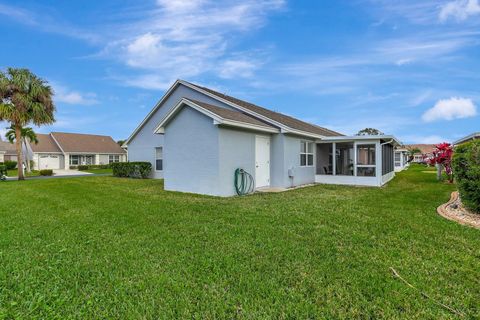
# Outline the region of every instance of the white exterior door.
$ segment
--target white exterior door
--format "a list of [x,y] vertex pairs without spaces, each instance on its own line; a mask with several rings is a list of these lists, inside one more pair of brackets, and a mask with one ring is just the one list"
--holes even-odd
[[60,157],[57,155],[40,155],[39,158],[39,168],[40,170],[45,169],[59,169],[60,167]]
[[255,141],[255,182],[256,188],[264,187],[270,185],[270,138],[265,136],[256,136]]

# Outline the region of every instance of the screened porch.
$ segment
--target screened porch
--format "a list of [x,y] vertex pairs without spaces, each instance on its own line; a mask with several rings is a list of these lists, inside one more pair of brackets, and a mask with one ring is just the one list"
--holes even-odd
[[342,137],[326,138],[316,143],[316,176],[315,180],[317,183],[338,184],[378,186],[382,185],[390,180],[394,175],[394,146],[397,142],[394,138],[374,136],[357,136],[353,137]]

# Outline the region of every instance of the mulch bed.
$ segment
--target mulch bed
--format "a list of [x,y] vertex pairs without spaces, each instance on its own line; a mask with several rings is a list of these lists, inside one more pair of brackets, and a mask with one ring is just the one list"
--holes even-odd
[[449,220],[455,221],[461,224],[470,226],[475,228],[480,229],[480,214],[476,214],[470,211],[464,207],[460,200],[459,195],[457,191],[452,192],[450,200],[446,203],[439,206],[437,209],[438,214]]

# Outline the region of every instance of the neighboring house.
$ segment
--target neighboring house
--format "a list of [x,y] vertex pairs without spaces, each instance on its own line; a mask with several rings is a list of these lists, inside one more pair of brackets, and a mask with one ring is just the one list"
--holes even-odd
[[114,162],[122,162],[126,161],[126,152],[109,136],[85,134],[53,132],[49,134],[37,134],[38,144],[29,144],[28,150],[29,158],[34,161],[34,169],[38,170],[45,169],[67,169],[74,168],[79,165],[89,165],[108,164]]
[[5,141],[0,141],[0,162],[9,161],[17,161],[17,154],[15,145]]
[[153,166],[152,178],[164,178],[164,188],[169,190],[223,196],[235,195],[234,180],[234,169],[242,168],[254,177],[256,189],[285,188],[314,183],[380,186],[394,177],[394,146],[399,144],[393,136],[343,136],[337,132],[308,123],[185,81],[177,80],[126,141],[129,161],[149,161]]
[[417,149],[421,151],[414,154],[411,162],[418,163],[423,163],[425,162],[425,158],[428,158],[433,156],[433,151],[435,150],[436,146],[433,144],[412,144],[408,145],[403,146],[409,150],[413,150]]
[[454,146],[456,146],[463,143],[478,139],[480,139],[480,132],[476,132],[476,133],[471,134],[458,140],[453,143]]
[[401,171],[405,169],[409,166],[409,151],[407,148],[403,147],[398,147],[395,149],[394,158],[394,163],[395,171],[397,172]]

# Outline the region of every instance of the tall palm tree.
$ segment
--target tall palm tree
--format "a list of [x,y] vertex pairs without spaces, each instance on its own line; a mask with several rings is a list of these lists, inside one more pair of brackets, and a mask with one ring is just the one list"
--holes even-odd
[[[26,149],[23,150],[28,151],[27,142],[32,143],[38,144],[38,139],[36,134],[31,127],[22,127],[21,130],[21,134],[22,142],[25,148]],[[16,138],[15,128],[12,124],[7,130],[8,130],[5,135],[6,139],[11,143],[13,144]],[[27,155],[25,155],[25,160],[26,168],[27,172],[31,172],[30,162]],[[19,168],[20,170],[20,165]]]
[[[52,124],[55,120],[54,116],[55,106],[52,99],[53,91],[46,81],[36,76],[27,69],[8,68],[5,72],[0,72],[0,120],[8,121],[15,128],[15,141],[18,160],[23,159],[21,129],[31,123],[37,126],[48,124]],[[18,180],[24,180],[23,171],[19,165],[18,176]]]

